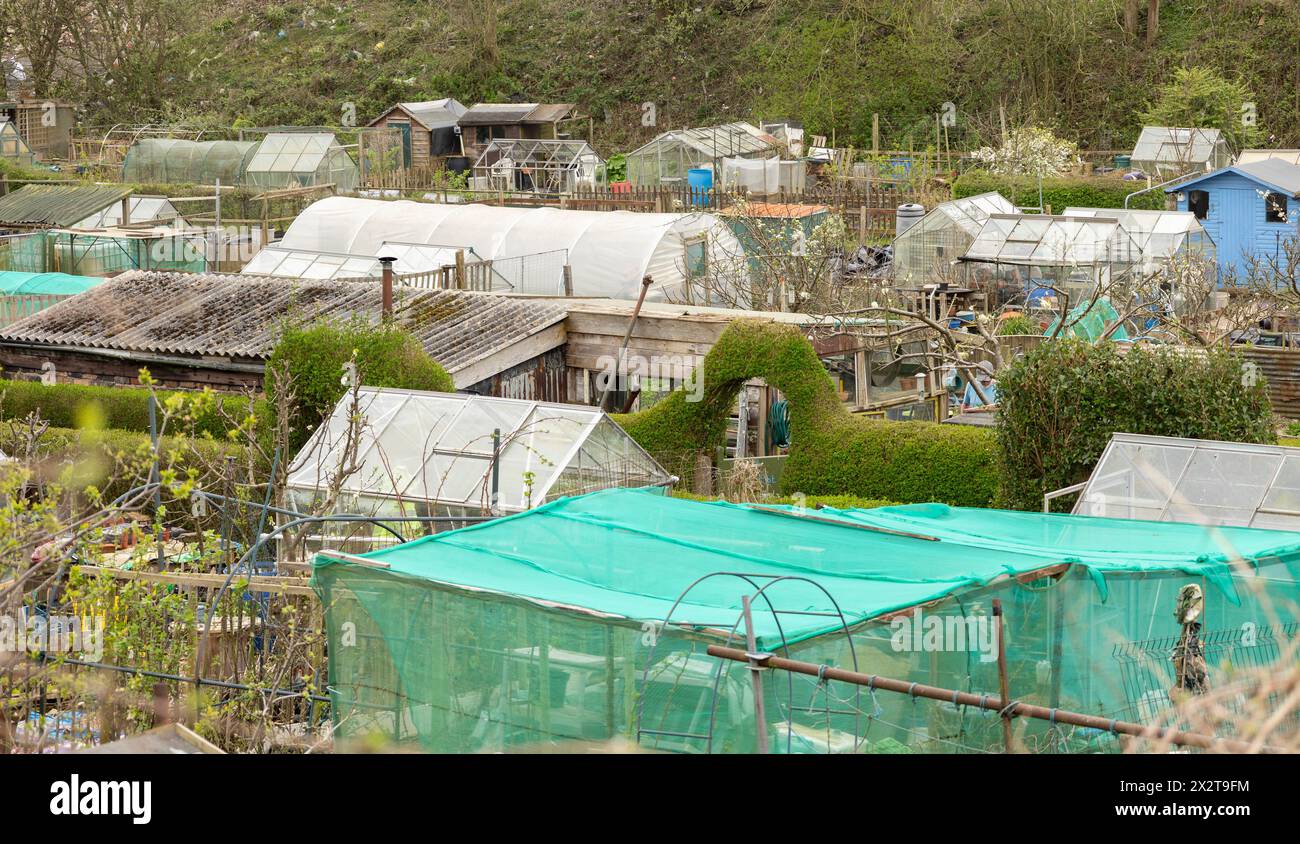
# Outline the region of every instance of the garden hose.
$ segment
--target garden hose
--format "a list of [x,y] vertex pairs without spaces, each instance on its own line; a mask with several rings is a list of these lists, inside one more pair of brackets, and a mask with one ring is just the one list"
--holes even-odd
[[784,400],[777,400],[772,402],[769,410],[768,429],[769,448],[788,448],[790,444],[790,422],[788,402]]

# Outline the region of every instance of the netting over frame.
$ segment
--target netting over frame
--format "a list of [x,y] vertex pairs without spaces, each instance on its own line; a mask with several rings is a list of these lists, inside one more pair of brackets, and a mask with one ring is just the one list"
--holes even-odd
[[[1247,645],[1208,634],[1211,683],[1221,683],[1232,665],[1260,664],[1293,636],[1300,557],[1296,534],[1229,528],[1214,536],[1202,527],[921,505],[866,511],[819,510],[818,517],[885,529],[881,533],[747,509],[613,490],[547,504],[544,508],[367,555],[384,569],[319,554],[312,578],[326,608],[336,735],[342,740],[374,735],[440,752],[476,752],[624,737],[654,750],[753,752],[757,734],[752,686],[745,666],[708,657],[706,645],[727,641],[754,586],[734,577],[702,577],[722,570],[813,579],[777,583],[754,605],[758,647],[798,659],[944,687],[997,694],[997,662],[986,636],[993,597],[1004,602],[1010,687],[1018,700],[1122,719],[1143,719],[1167,705],[1172,668],[1161,642],[1179,632],[1172,609],[1180,586],[1193,582],[1204,588],[1206,630],[1227,632],[1253,622],[1261,636]],[[1000,722],[997,716],[774,671],[763,673],[770,750],[781,752],[977,752],[1000,748]],[[1103,731],[1057,732],[1047,723],[1016,719],[1021,746],[1070,752],[1103,752],[1116,746]],[[904,625],[881,615],[924,604],[921,616],[898,616],[917,628],[932,616],[942,629],[975,631],[962,643],[902,642]],[[1071,566],[1060,578],[1016,579],[1065,562]],[[1233,568],[1230,556],[1257,565]]]
[[122,167],[122,181],[140,184],[166,183],[211,185],[220,180],[221,184],[233,186],[242,184],[246,167],[258,145],[254,142],[220,140],[216,141],[196,141],[162,138],[147,138],[136,141],[127,152]]

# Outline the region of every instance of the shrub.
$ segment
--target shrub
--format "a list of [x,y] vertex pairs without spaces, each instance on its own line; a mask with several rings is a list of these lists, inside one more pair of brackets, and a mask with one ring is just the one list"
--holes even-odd
[[417,339],[394,324],[373,325],[360,320],[345,322],[323,322],[303,327],[291,327],[284,330],[266,365],[265,392],[274,409],[278,373],[289,370],[296,399],[295,425],[290,433],[291,446],[296,448],[305,443],[311,432],[333,409],[347,389],[342,381],[346,364],[354,360],[361,383],[367,386],[450,392],[455,389],[452,379],[425,351]]
[[[1103,177],[1049,177],[1042,180],[1042,202],[1056,213],[1061,213],[1068,206],[1111,208],[1123,208],[1126,196],[1146,185]],[[963,174],[954,181],[951,191],[954,199],[995,191],[1017,206],[1033,207],[1039,205],[1039,180],[1035,177],[995,175],[981,170],[972,170]],[[1128,207],[1136,209],[1165,209],[1166,197],[1162,191],[1153,191],[1132,197]]]
[[902,502],[939,501],[956,505],[989,506],[997,489],[995,439],[990,431],[930,423],[890,422],[850,414],[836,398],[829,376],[806,338],[796,328],[742,319],[730,324],[706,357],[700,370],[704,386],[702,402],[689,402],[685,390],[677,390],[648,409],[617,418],[632,437],[689,486],[698,454],[710,455],[722,444],[728,417],[740,385],[758,376],[786,395],[791,411],[792,445],[778,491],[784,494],[845,495]]
[[[1270,402],[1262,379],[1244,379],[1240,357],[1221,349],[1191,351],[1163,347],[1150,350],[1135,346],[1122,355],[1114,343],[1092,344],[1071,338],[1046,343],[1014,362],[999,377],[1000,404],[997,437],[1000,448],[1000,501],[1003,506],[1031,510],[1041,509],[1043,492],[1086,481],[1113,432],[1265,443],[1275,442]],[[1053,502],[1061,509],[1068,509],[1074,497],[1062,497]]]
[[[84,428],[89,420],[95,420],[98,427],[148,433],[149,428],[148,415],[149,390],[142,387],[106,387],[71,384],[45,385],[34,381],[0,380],[0,391],[3,395],[0,413],[4,419],[23,419],[33,412],[56,428]],[[223,420],[222,413],[238,421],[251,412],[248,397],[224,393],[214,397],[213,406],[194,417],[192,430],[194,434],[225,438],[228,427]],[[255,414],[265,413],[264,401],[255,401],[251,410]],[[164,402],[177,391],[157,391],[158,402]]]

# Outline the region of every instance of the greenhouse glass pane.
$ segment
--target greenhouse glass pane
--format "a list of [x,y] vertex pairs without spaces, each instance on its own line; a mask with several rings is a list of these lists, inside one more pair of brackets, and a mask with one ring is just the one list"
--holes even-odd
[[494,429],[500,429],[502,438],[506,437],[520,425],[533,409],[531,403],[496,400],[483,400],[473,398],[451,428],[443,437],[440,448],[449,451],[466,451],[478,454],[490,455],[492,450],[492,434]]
[[1177,487],[1177,492],[1170,501],[1165,520],[1225,525],[1248,526],[1282,459],[1281,455],[1272,453],[1252,453],[1239,450],[1219,450],[1202,447],[1198,449]]

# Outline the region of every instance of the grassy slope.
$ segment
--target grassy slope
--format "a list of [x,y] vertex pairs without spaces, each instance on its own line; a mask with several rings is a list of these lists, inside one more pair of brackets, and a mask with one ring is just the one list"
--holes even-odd
[[[961,132],[988,135],[997,126],[997,106],[1004,103],[1013,119],[1045,122],[1094,146],[1126,146],[1137,129],[1135,113],[1174,66],[1186,62],[1205,64],[1248,84],[1259,98],[1261,119],[1283,144],[1300,145],[1300,5],[1286,0],[1164,0],[1159,44],[1150,52],[1121,33],[1113,0],[1039,0],[1028,15],[1023,0],[772,0],[498,0],[498,63],[483,62],[479,29],[465,10],[488,0],[301,0],[281,4],[228,0],[208,11],[195,8],[196,20],[176,45],[166,117],[210,124],[338,123],[343,102],[353,102],[363,123],[393,101],[452,95],[464,101],[519,95],[533,100],[573,100],[594,116],[601,149],[627,148],[654,131],[638,125],[641,102],[657,103],[660,128],[737,117],[792,115],[803,117],[811,131],[860,145],[869,142],[872,112],[880,112],[886,145],[900,147],[932,141],[933,114],[945,100],[958,104]],[[114,114],[96,119],[139,119],[138,115]]]

